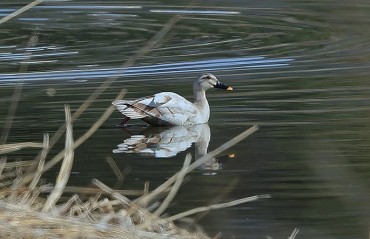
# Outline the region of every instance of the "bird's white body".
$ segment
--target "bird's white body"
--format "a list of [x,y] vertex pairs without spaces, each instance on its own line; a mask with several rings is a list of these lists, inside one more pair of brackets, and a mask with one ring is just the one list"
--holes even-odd
[[228,90],[232,90],[232,88],[224,85],[217,80],[216,77],[211,74],[204,74],[195,81],[193,85],[194,103],[175,93],[171,92],[162,92],[154,95],[141,98],[134,100],[117,100],[112,102],[122,114],[131,119],[140,119],[154,126],[177,125],[190,125],[207,123],[210,115],[210,108],[204,92],[208,89],[214,87]]

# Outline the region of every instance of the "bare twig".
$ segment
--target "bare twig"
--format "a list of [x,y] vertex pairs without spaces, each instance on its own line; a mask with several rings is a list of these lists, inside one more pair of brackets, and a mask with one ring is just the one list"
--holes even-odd
[[65,105],[66,123],[66,133],[65,152],[64,159],[57,178],[56,184],[54,189],[48,197],[47,201],[44,206],[43,209],[44,212],[50,211],[59,199],[63,192],[64,188],[68,181],[73,162],[74,154],[73,130],[72,125],[70,109],[68,105]]
[[[29,60],[31,59],[32,55],[31,53],[27,52],[26,51],[26,56],[27,56],[24,60],[19,63],[21,64],[20,66],[19,73],[23,73],[27,72],[27,71],[29,64]],[[27,47],[27,48],[35,46],[35,45],[38,41],[38,34],[36,31],[35,34],[34,32],[28,42]]]
[[[3,131],[0,138],[0,145],[6,143],[8,135],[10,131],[15,113],[20,97],[23,86],[23,84],[17,84],[15,87],[11,104],[9,108],[8,115],[6,119],[6,123],[5,123]],[[34,33],[31,37],[28,42],[27,47],[31,47],[35,45],[38,39],[37,34]],[[20,68],[19,72],[21,73],[25,73],[26,72],[28,67],[28,63],[22,62]],[[31,56],[31,54],[27,54],[27,61]]]
[[[79,146],[85,142],[88,138],[92,136],[95,132],[106,120],[113,112],[115,108],[112,104],[104,113],[99,119],[99,120],[95,122],[87,132],[79,138],[76,141],[74,145],[74,149],[78,148]],[[52,159],[45,165],[45,171],[49,169],[61,160],[61,156],[64,152],[62,151]],[[118,96],[117,95],[116,99],[121,99],[125,96],[126,90],[122,90]]]
[[150,182],[148,181],[147,180],[144,184],[144,190],[143,191],[144,195],[148,194],[149,192]]
[[183,167],[179,173],[175,183],[170,192],[161,205],[153,214],[157,216],[159,216],[166,210],[173,199],[177,193],[180,187],[187,172],[187,169],[191,162],[191,160],[192,158],[190,153],[189,152],[186,156],[183,166]]
[[292,233],[289,237],[288,239],[295,239],[295,238],[297,235],[299,231],[299,229],[297,228],[295,228]]
[[4,167],[5,168],[9,169],[10,168],[14,168],[20,166],[25,167],[30,165],[33,164],[33,160],[24,160],[26,161],[21,161],[7,162]]
[[121,186],[124,180],[124,178],[123,174],[119,169],[117,165],[113,159],[113,158],[109,156],[105,158],[107,162],[108,163],[117,179],[116,183],[114,187],[115,188]]
[[[221,191],[219,195],[212,199],[209,204],[210,205],[218,203],[228,194],[235,188],[239,181],[238,179],[235,179],[231,181],[230,182],[227,187],[226,187]],[[206,215],[207,215],[209,211],[204,211],[206,212],[200,213],[198,214],[196,218],[194,218],[194,222],[198,222],[200,220]]]
[[[95,194],[99,193],[106,194],[111,194],[111,193],[106,191],[102,191],[102,189],[96,188],[92,188],[73,186],[67,186],[64,188],[64,192],[67,193],[78,193],[79,195],[84,194]],[[143,191],[141,190],[115,190],[115,192],[119,193],[126,196],[139,196],[143,195]]]
[[131,200],[119,193],[109,187],[103,183],[96,179],[93,179],[93,184],[95,185],[105,192],[109,194],[114,198],[121,201],[121,203],[125,205],[129,205],[131,202]]
[[[38,165],[36,171],[32,174],[34,174],[33,180],[29,188],[31,192],[35,187],[41,176],[41,171],[43,167],[48,151],[49,147],[48,148],[49,142],[49,136],[48,134],[44,134],[43,145],[43,149],[36,158],[33,162],[34,163],[29,164],[29,168],[28,172],[31,173],[34,171],[36,165],[34,166],[35,162]],[[16,190],[18,188],[24,185],[23,183],[23,179],[21,179],[11,187],[12,190]]]
[[13,18],[30,9],[37,5],[41,4],[44,0],[36,0],[17,10],[1,19],[0,20],[0,24],[4,23]]
[[47,156],[49,148],[49,136],[48,134],[44,134],[44,147],[40,155],[38,167],[37,168],[32,181],[30,185],[29,186],[30,191],[34,190],[42,174],[42,170],[44,165],[45,160]]
[[[129,59],[124,63],[122,67],[121,74],[127,71],[128,68],[134,65],[135,62],[140,58],[151,51],[163,38],[175,25],[180,18],[180,15],[176,15],[168,21],[163,27],[160,31],[159,31],[149,40]],[[90,105],[93,102],[117,79],[119,74],[116,76],[110,77],[104,82],[86,99],[84,103],[80,105],[80,106],[72,116],[72,121],[78,118]],[[50,147],[52,147],[59,139],[62,135],[66,126],[62,125],[55,133],[52,137],[50,141]]]
[[58,210],[58,215],[61,215],[59,216],[66,214],[70,209],[74,203],[78,200],[79,200],[79,196],[76,194],[75,194],[70,198],[69,198],[67,202],[62,205]]
[[174,215],[170,217],[166,218],[166,220],[173,221],[177,220],[184,217],[197,213],[209,210],[211,210],[229,207],[244,203],[250,202],[253,201],[263,198],[268,198],[271,196],[267,195],[257,195],[249,197],[240,199],[225,203],[211,205],[209,206],[200,207],[192,209],[188,211]]
[[[211,152],[205,155],[193,163],[187,168],[187,172],[189,172],[195,169],[201,165],[205,162],[214,157],[220,153],[236,144],[245,138],[249,136],[259,129],[257,125],[255,125],[246,130],[237,136],[230,140]],[[161,185],[154,190],[149,194],[142,197],[137,200],[138,205],[148,205],[150,201],[157,197],[160,194],[173,184],[178,176],[178,172]]]
[[42,143],[28,142],[21,142],[23,143],[18,143],[8,144],[0,145],[0,154],[6,154],[11,152],[20,150],[24,148],[42,148],[43,146],[43,144]]
[[[48,151],[49,139],[49,135],[44,133],[44,137],[43,144],[44,145],[43,149],[36,159],[37,159],[38,163],[38,166],[34,174],[33,180],[29,186],[29,190],[25,192],[25,194],[23,197],[22,202],[26,202],[30,196],[33,191],[34,191],[41,176],[42,172],[41,173]],[[14,191],[18,189],[22,186],[22,179],[18,180],[20,181],[15,181],[10,189]]]
[[4,155],[3,157],[0,158],[0,179],[2,174],[2,173],[5,167],[7,159]]
[[[112,104],[98,120],[91,127],[87,132],[74,142],[73,149],[77,148],[91,136],[104,122],[111,114],[114,110],[114,106]],[[60,152],[49,161],[46,163],[42,170],[42,172],[44,172],[50,169],[62,159],[65,153],[65,150],[63,150]],[[27,174],[23,179],[22,183],[26,184],[27,183],[32,180],[33,175],[31,174]],[[122,99],[123,97],[126,92],[125,90],[122,90],[116,99]],[[50,144],[49,147],[51,147]]]
[[[9,108],[8,113],[4,127],[3,131],[0,138],[0,146],[6,143],[8,135],[10,131],[15,113],[19,100],[21,93],[23,85],[21,84],[17,84],[15,87],[11,104]],[[0,147],[0,154],[2,151]]]

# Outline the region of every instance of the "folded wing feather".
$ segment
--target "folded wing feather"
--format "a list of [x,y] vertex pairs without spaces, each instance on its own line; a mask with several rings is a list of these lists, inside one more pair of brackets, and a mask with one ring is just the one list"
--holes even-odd
[[153,95],[141,98],[134,100],[117,100],[112,102],[122,114],[133,119],[138,119],[148,117],[153,117],[173,123],[173,121],[177,119],[181,121],[186,121],[187,118],[191,117],[197,113],[198,109],[190,102],[183,97],[177,94],[170,92],[164,92]]

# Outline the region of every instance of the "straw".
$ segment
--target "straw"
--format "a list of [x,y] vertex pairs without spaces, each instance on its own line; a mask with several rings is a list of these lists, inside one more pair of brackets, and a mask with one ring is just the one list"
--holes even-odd
[[124,179],[124,175],[123,174],[119,169],[117,165],[113,159],[112,157],[108,156],[106,158],[106,162],[108,163],[117,179],[116,184],[115,182],[114,188],[120,187],[123,183]]
[[174,221],[179,219],[193,214],[210,210],[219,209],[233,206],[257,200],[263,198],[270,198],[270,195],[257,195],[253,196],[236,200],[225,203],[211,205],[209,206],[200,207],[192,209],[188,211],[174,215],[165,219],[170,221]]
[[40,155],[40,158],[38,166],[35,173],[32,181],[29,186],[29,190],[31,191],[34,190],[42,174],[42,170],[48,153],[49,147],[49,136],[48,134],[44,134],[44,140],[43,149]]
[[[64,192],[66,193],[70,193],[89,194],[94,194],[101,193],[104,195],[110,194],[110,192],[104,191],[103,191],[99,188],[92,188],[73,186],[67,186],[64,188]],[[143,195],[143,190],[115,190],[115,192],[128,196],[139,196]]]
[[119,193],[109,187],[103,183],[101,182],[97,179],[93,179],[93,184],[100,188],[103,191],[109,194],[114,198],[120,201],[121,201],[121,203],[125,205],[129,205],[131,202],[131,200]]
[[[19,100],[22,89],[23,84],[16,84],[14,91],[13,96],[11,103],[11,104],[9,107],[8,114],[5,123],[3,131],[0,138],[0,145],[4,145],[6,143],[8,135],[12,126],[12,124],[15,113]],[[2,151],[0,147],[0,153],[1,155]],[[0,146],[1,147],[3,147],[4,146]]]
[[288,239],[295,239],[299,231],[298,227],[297,229],[296,227],[291,234]]
[[[239,181],[239,179],[232,179],[229,184],[220,192],[220,194],[211,200],[210,201],[209,205],[216,204],[218,203],[228,194],[235,188]],[[200,213],[198,214],[196,218],[193,218],[193,219],[195,223],[200,220],[204,217],[210,212],[208,211],[204,211],[206,212]]]
[[187,172],[187,169],[190,164],[192,158],[190,153],[189,152],[186,156],[183,166],[183,167],[179,173],[177,178],[170,192],[161,205],[153,214],[158,216],[162,214],[168,207],[171,202],[174,198],[178,191],[180,187]]
[[[163,38],[175,25],[180,18],[179,14],[174,16],[163,26],[163,28],[159,31],[149,40],[130,58],[125,62],[122,66],[121,74],[126,73],[127,69],[134,65],[135,62],[140,58],[151,51]],[[80,106],[72,116],[72,121],[78,118],[90,105],[93,102],[115,81],[120,77],[118,72],[117,75],[109,78],[98,87]],[[50,142],[51,148],[57,142],[62,135],[64,131],[64,125],[62,125],[55,133],[52,137]]]
[[[37,167],[31,167],[37,172],[25,174],[33,176],[33,180],[28,187],[19,187],[17,181],[22,178],[22,164],[13,164],[13,169],[0,176],[4,179],[12,177],[13,187],[0,190],[0,196],[4,199],[0,201],[0,237],[12,238],[16,237],[29,238],[37,237],[52,238],[56,237],[63,238],[135,238],[162,239],[166,238],[191,239],[210,239],[201,232],[191,233],[175,226],[173,222],[187,216],[201,212],[228,207],[268,197],[268,195],[259,195],[229,202],[196,208],[164,219],[157,217],[166,210],[175,196],[187,173],[199,164],[190,164],[191,160],[190,153],[186,157],[181,171],[173,176],[174,181],[160,191],[155,197],[157,199],[167,195],[162,204],[153,215],[147,208],[140,207],[136,202],[127,198],[127,190],[114,190],[95,178],[92,183],[99,189],[85,188],[66,186],[71,170],[75,144],[73,143],[71,114],[68,106],[65,106],[67,131],[64,157],[55,187],[46,184],[38,186],[40,175],[45,167],[41,167],[48,149],[48,138],[46,133],[44,137],[44,147],[40,154],[40,159],[33,161],[39,163]],[[222,145],[217,149],[200,159],[204,162],[207,158],[225,150],[255,131],[258,127],[252,127],[238,136]],[[82,202],[81,196],[85,193],[95,193]],[[70,192],[75,192],[78,194],[62,198],[64,194]],[[42,196],[49,192],[51,192],[46,201]],[[148,183],[146,183],[144,192],[148,192]],[[6,164],[6,158],[2,157],[2,163]],[[115,163],[113,169],[120,171]],[[105,193],[109,197],[100,199]],[[152,192],[147,194],[149,198],[153,196]],[[142,190],[135,192],[143,194]],[[6,182],[1,182],[4,186]],[[157,188],[154,192],[158,193]],[[62,205],[59,201],[63,201]]]
[[[113,112],[114,111],[114,107],[112,104],[104,113],[90,128],[90,129],[77,140],[75,142],[73,146],[73,150],[77,148],[82,144],[90,137],[94,134],[94,133],[106,120]],[[46,163],[42,170],[42,172],[44,172],[50,169],[62,159],[63,159],[65,152],[65,150],[63,150],[60,152],[49,161]],[[33,176],[32,174],[27,174],[23,179],[21,183],[24,185],[32,180]],[[125,90],[122,90],[115,99],[122,99],[126,92]],[[49,147],[51,147],[50,145],[49,143]]]
[[[23,84],[16,84],[14,91],[13,96],[10,107],[9,108],[8,113],[4,127],[3,131],[0,138],[0,145],[5,144],[7,140],[8,135],[12,126],[13,120],[18,104],[23,86]],[[38,34],[34,33],[29,40],[27,44],[27,47],[31,47],[35,45],[37,43],[38,39],[37,35]],[[19,71],[20,73],[24,73],[26,72],[28,67],[28,63],[24,63],[24,61],[29,59],[31,56],[31,54],[27,54],[27,59],[23,60],[20,67]]]
[[6,165],[7,158],[5,157],[1,157],[0,160],[0,179],[2,174],[2,173]]
[[50,211],[58,201],[63,192],[64,188],[68,181],[70,174],[73,162],[74,154],[73,130],[72,125],[70,109],[68,105],[65,105],[66,123],[66,133],[65,150],[64,159],[62,163],[54,189],[49,196],[42,210],[44,212]]
[[[187,167],[186,172],[190,172],[195,169],[201,165],[205,162],[213,158],[220,153],[226,150],[252,134],[259,129],[257,125],[251,127],[232,139],[228,141],[216,149],[205,155]],[[148,205],[150,201],[151,201],[173,184],[178,176],[178,172],[161,185],[154,190],[149,194],[142,197],[137,200],[138,205],[145,206],[143,205]]]
[[20,150],[26,148],[42,148],[43,146],[43,144],[42,143],[28,142],[21,142],[23,143],[18,143],[6,144],[0,145],[0,154],[7,154],[11,152]]
[[45,0],[36,0],[17,10],[1,19],[0,20],[0,24],[4,23],[13,18],[34,7],[42,3]]

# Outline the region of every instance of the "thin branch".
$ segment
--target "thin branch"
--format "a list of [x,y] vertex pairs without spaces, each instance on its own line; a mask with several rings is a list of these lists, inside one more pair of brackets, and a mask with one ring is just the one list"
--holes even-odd
[[0,20],[0,24],[4,23],[13,18],[34,7],[42,3],[45,0],[36,0],[17,10],[1,19]]
[[100,188],[103,191],[109,194],[114,198],[120,201],[121,201],[121,203],[125,205],[129,205],[131,202],[131,200],[119,193],[109,187],[103,183],[101,182],[97,179],[93,179],[93,184]]
[[[18,104],[23,86],[23,84],[17,84],[15,87],[10,107],[9,106],[8,116],[7,116],[3,131],[0,138],[0,145],[6,143],[8,135],[12,126],[13,120]],[[27,55],[27,59],[23,60],[21,64],[19,72],[21,73],[25,73],[26,72],[29,64],[24,62],[27,60],[27,61],[31,58],[31,54],[25,54]],[[34,33],[29,40],[27,44],[27,47],[31,47],[35,45],[36,44],[38,40],[37,33]]]
[[2,173],[6,165],[7,160],[8,159],[4,156],[0,158],[0,179],[2,174]]
[[[230,181],[229,185],[224,188],[220,193],[219,195],[214,198],[210,201],[209,205],[215,204],[221,202],[225,197],[227,195],[235,188],[239,181],[238,179],[232,179],[234,180]],[[208,211],[198,214],[196,218],[194,218],[194,222],[197,222],[202,219],[202,218],[208,214]]]
[[48,134],[44,134],[44,147],[40,155],[38,167],[37,168],[32,181],[29,186],[30,191],[34,190],[42,174],[42,170],[49,150],[49,136]]
[[[34,190],[40,178],[42,173],[42,169],[44,165],[45,160],[47,156],[49,148],[49,136],[46,132],[46,134],[44,134],[43,143],[43,150],[39,153],[38,157],[32,162],[38,164],[37,167],[36,171],[33,170],[36,168],[31,164],[30,168],[34,171],[33,173],[33,179],[30,185],[29,186],[29,193]],[[22,179],[13,184],[11,188],[12,190],[16,190],[22,186],[24,185]],[[30,195],[26,195],[25,198],[29,196]]]
[[192,209],[188,211],[174,215],[170,217],[166,218],[166,220],[173,221],[177,220],[184,217],[197,213],[210,210],[219,209],[233,206],[257,200],[263,198],[268,198],[271,196],[267,195],[257,195],[249,197],[240,199],[225,203],[211,205],[209,206],[200,207]]
[[[93,194],[102,193],[102,195],[112,194],[110,192],[102,191],[101,189],[97,188],[92,188],[73,186],[67,186],[64,188],[64,192],[67,193],[89,194]],[[115,190],[115,192],[119,193],[126,196],[139,196],[143,195],[143,191],[141,190]]]
[[157,216],[159,216],[167,209],[169,205],[172,201],[177,193],[182,183],[184,178],[186,175],[188,166],[190,165],[191,161],[192,158],[190,153],[189,152],[186,156],[183,166],[177,178],[175,183],[170,192],[161,205],[153,214]]
[[73,132],[71,116],[69,105],[65,105],[66,123],[66,132],[65,151],[64,158],[54,189],[48,197],[47,201],[43,207],[42,211],[46,212],[51,210],[57,202],[62,194],[65,187],[68,181],[72,167],[74,156],[74,149]]
[[[2,145],[6,143],[12,124],[16,109],[18,104],[22,89],[23,85],[21,84],[17,84],[15,87],[11,104],[9,108],[8,113],[4,127],[3,131],[0,138],[0,145]],[[0,148],[0,152],[1,154],[1,150]]]
[[[80,106],[72,116],[72,121],[78,118],[90,105],[93,102],[115,81],[119,78],[120,73],[122,74],[126,72],[128,68],[134,65],[135,62],[140,58],[151,51],[164,37],[175,25],[180,18],[179,14],[174,16],[163,26],[163,28],[159,31],[149,40],[129,59],[122,65],[122,70],[115,76],[109,78],[98,87]],[[50,147],[53,147],[54,145],[59,139],[62,135],[65,129],[63,124],[55,133],[52,137],[50,141]]]
[[[111,105],[98,120],[91,127],[88,131],[77,140],[75,142],[73,146],[73,150],[77,148],[83,143],[103,124],[107,118],[111,115],[115,108],[113,105]],[[42,173],[50,169],[55,165],[62,159],[63,159],[65,152],[65,150],[63,150],[60,152],[49,161],[46,163],[42,170]],[[32,180],[33,175],[32,174],[28,174],[23,178],[22,183],[25,184]],[[122,90],[116,99],[122,99],[124,95],[127,92],[124,90]],[[50,144],[49,147],[51,147]]]
[[115,162],[112,157],[108,156],[106,158],[107,163],[108,163],[117,179],[116,183],[115,184],[114,188],[116,188],[122,185],[123,181],[124,181],[124,177],[123,173],[119,170],[119,168]]
[[18,143],[8,144],[0,145],[0,154],[6,154],[11,152],[20,150],[24,148],[42,148],[43,146],[43,144],[42,143],[28,142],[21,142],[23,143]]
[[298,227],[297,229],[296,227],[291,234],[288,239],[295,239],[295,238],[297,235],[299,231]]
[[[190,172],[217,155],[222,152],[233,146],[239,142],[252,134],[259,129],[257,125],[255,125],[246,130],[237,136],[230,140],[211,152],[205,155],[190,165],[187,169],[187,173]],[[150,193],[147,195],[142,196],[142,197],[137,200],[138,205],[148,205],[150,201],[154,199],[174,183],[179,173],[177,173],[170,178],[165,182]]]

